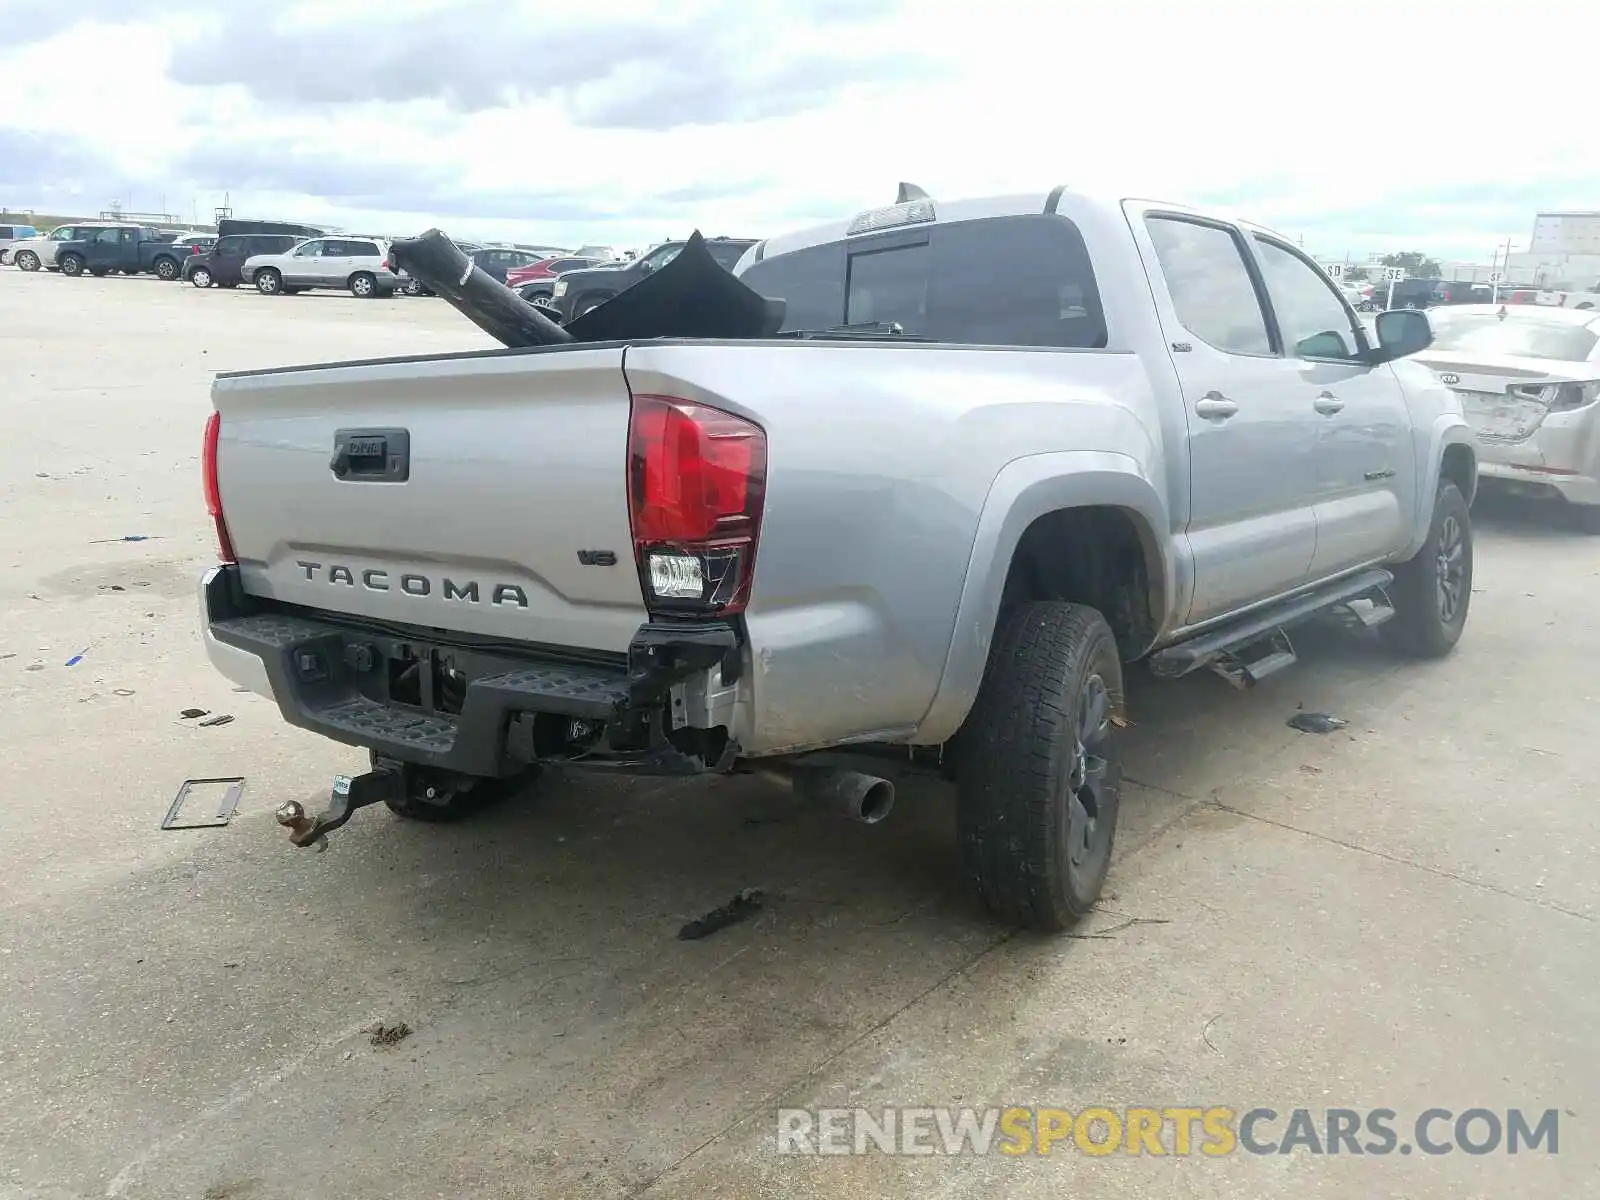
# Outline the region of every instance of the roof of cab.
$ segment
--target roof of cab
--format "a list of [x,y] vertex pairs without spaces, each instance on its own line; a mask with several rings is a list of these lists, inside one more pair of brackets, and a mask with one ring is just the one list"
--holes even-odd
[[[911,196],[908,203],[926,198],[934,208],[933,225],[997,217],[1036,215],[1071,209],[1081,212],[1091,208],[1120,214],[1124,203],[1146,205],[1176,213],[1210,216],[1283,239],[1284,234],[1218,209],[1201,209],[1182,203],[1088,192],[1061,185],[1046,191],[1036,191],[948,201],[935,196]],[[862,213],[852,213],[846,217],[773,237],[760,244],[759,259],[746,260],[744,265],[805,248],[847,239],[851,225]],[[894,207],[893,201],[886,201],[880,208]]]

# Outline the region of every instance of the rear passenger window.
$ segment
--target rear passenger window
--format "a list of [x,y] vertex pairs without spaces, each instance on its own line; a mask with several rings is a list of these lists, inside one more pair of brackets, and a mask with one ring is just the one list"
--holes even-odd
[[342,253],[347,256],[360,256],[377,257],[379,252],[375,243],[368,241],[354,241],[345,243],[346,248]]
[[1177,218],[1149,217],[1146,222],[1178,319],[1188,331],[1216,349],[1236,353],[1268,355],[1273,352],[1260,301],[1236,236],[1226,228]]

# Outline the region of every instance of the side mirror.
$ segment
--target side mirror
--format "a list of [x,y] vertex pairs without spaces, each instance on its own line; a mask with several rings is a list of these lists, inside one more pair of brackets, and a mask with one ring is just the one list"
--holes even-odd
[[1390,362],[1425,350],[1434,343],[1430,322],[1422,310],[1407,309],[1384,312],[1378,315],[1375,322],[1378,345],[1372,353],[1371,360],[1376,363]]
[[653,263],[649,260],[641,260],[638,264],[639,270],[643,273],[649,273],[654,270]]

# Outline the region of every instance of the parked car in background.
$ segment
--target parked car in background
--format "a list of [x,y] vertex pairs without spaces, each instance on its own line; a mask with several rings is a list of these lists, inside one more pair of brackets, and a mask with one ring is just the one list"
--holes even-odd
[[620,261],[624,258],[614,247],[601,245],[585,245],[572,252],[573,256],[592,258],[604,261]]
[[535,263],[509,272],[504,282],[519,293],[525,300],[547,299],[551,297],[556,278],[566,272],[604,265],[603,260],[574,256],[558,256],[541,260]]
[[1457,393],[1479,443],[1479,473],[1486,486],[1534,498],[1556,499],[1572,506],[1587,530],[1600,534],[1600,311],[1521,305],[1455,305],[1429,314],[1435,342],[1417,357]]
[[[685,245],[684,241],[673,241],[660,245],[636,260],[612,266],[603,265],[564,273],[552,285],[550,303],[563,322],[593,309],[672,261]],[[731,272],[745,251],[756,243],[756,239],[719,237],[705,241],[707,248],[718,263]]]
[[0,264],[9,264],[12,260],[14,244],[21,241],[27,241],[38,237],[38,231],[33,225],[13,224],[0,224]]
[[65,242],[91,239],[106,229],[127,228],[138,230],[140,226],[127,222],[94,221],[75,223],[56,227],[46,234],[14,242],[12,249],[12,261],[22,271],[57,270],[57,251]]
[[85,238],[57,242],[55,264],[62,274],[75,277],[86,273],[99,277],[115,272],[133,275],[152,270],[163,278],[177,279],[182,258],[188,256],[187,247],[181,256],[163,231],[147,227],[123,225],[102,227]]
[[1492,286],[1487,284],[1453,280],[1441,281],[1435,286],[1431,302],[1432,305],[1456,305],[1489,303],[1492,298]]
[[233,288],[243,282],[243,268],[246,261],[253,256],[280,254],[291,250],[299,239],[290,234],[259,233],[255,234],[231,234],[217,238],[210,249],[184,259],[180,277],[200,288]]
[[167,251],[154,253],[150,268],[162,280],[179,280],[183,275],[183,267],[190,258],[202,254],[214,246],[217,240],[216,235],[196,234],[185,234],[169,241]]
[[242,267],[243,280],[252,284],[264,295],[290,295],[311,289],[347,290],[357,298],[391,297],[403,282],[388,266],[388,244],[378,239],[358,237],[326,237],[304,240],[287,252],[252,256]]

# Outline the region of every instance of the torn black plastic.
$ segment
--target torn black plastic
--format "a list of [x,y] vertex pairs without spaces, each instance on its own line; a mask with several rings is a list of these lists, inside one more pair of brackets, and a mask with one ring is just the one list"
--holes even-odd
[[783,324],[787,305],[781,300],[769,300],[741,282],[715,260],[698,230],[689,238],[680,252],[665,266],[584,315],[559,326],[541,309],[481,270],[438,229],[391,244],[394,262],[429,290],[435,292],[491,336],[510,347],[664,338],[750,339],[774,336]]

